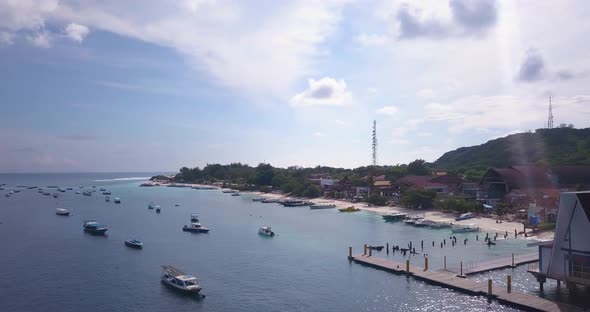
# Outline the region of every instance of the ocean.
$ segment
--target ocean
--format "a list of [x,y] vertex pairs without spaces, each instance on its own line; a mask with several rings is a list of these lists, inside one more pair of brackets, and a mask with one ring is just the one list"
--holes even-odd
[[[536,251],[535,247],[526,247],[530,241],[519,239],[499,240],[496,246],[487,247],[481,238],[476,242],[474,233],[456,234],[459,244],[450,246],[450,231],[416,228],[399,223],[385,223],[380,216],[370,212],[340,213],[334,209],[318,210],[253,202],[249,194],[233,197],[218,190],[160,187],[141,188],[139,184],[154,173],[87,173],[83,174],[0,174],[0,184],[6,183],[5,190],[0,192],[0,311],[344,311],[515,311],[481,297],[475,297],[349,262],[347,258],[348,246],[353,246],[354,253],[361,253],[363,243],[405,246],[411,241],[420,255],[408,256],[413,264],[423,266],[424,253],[428,254],[431,269],[441,269],[444,255],[448,266],[457,266],[461,260],[467,266],[486,260]],[[206,297],[185,296],[160,284],[161,266],[165,264],[173,265],[197,277]],[[38,193],[36,189],[19,188],[22,192],[3,197],[18,185],[45,187],[51,185],[75,188],[55,198]],[[108,237],[91,236],[82,232],[82,222],[94,218],[108,226]],[[189,224],[192,212],[199,213],[201,223],[212,230],[207,234],[195,234],[181,231],[184,224]],[[527,292],[536,292],[538,287],[528,275],[521,273],[522,279],[513,282]],[[112,192],[111,198],[119,197],[122,204],[106,203],[98,188],[105,188]],[[134,238],[144,241],[143,251],[125,247],[124,240]],[[256,234],[260,226],[271,226],[277,234],[273,239]],[[405,262],[403,255],[380,252],[373,255]],[[81,186],[87,189],[97,186],[92,197],[74,193]],[[67,208],[73,212],[68,218],[55,215],[56,207]],[[162,207],[160,215],[146,208],[150,201]],[[440,242],[446,238],[448,243],[441,249]],[[501,280],[504,276],[498,274],[494,278]],[[463,238],[470,240],[463,246]],[[424,240],[424,251],[419,247]]]

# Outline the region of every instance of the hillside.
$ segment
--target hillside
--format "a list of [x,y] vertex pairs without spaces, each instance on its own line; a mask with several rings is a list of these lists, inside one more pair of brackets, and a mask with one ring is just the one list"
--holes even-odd
[[448,168],[493,167],[504,167],[514,165],[536,164],[543,163],[551,165],[590,165],[590,128],[583,129],[563,128],[539,129],[534,132],[514,134],[509,136],[489,141],[481,145],[461,148],[445,153],[434,163],[437,168]]

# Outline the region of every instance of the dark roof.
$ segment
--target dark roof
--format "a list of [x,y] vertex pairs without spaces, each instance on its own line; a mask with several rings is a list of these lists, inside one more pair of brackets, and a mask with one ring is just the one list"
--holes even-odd
[[420,176],[410,175],[401,178],[397,180],[396,181],[397,184],[408,184],[423,188],[430,187],[430,188],[435,187],[437,188],[441,187],[445,187],[446,185],[432,181],[432,178],[429,176]]
[[589,222],[590,222],[590,193],[586,193],[588,192],[584,193],[578,193],[577,196],[580,203],[584,211]]
[[492,168],[487,171],[482,178],[482,182],[502,182],[506,183],[512,188],[517,188],[521,189],[528,188],[545,188],[574,186],[578,184],[590,184],[590,166],[555,166],[551,167],[545,166],[513,166],[506,168]]

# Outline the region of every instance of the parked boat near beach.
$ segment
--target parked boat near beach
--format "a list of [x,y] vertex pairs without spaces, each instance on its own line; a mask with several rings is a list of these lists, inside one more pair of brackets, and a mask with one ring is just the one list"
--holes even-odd
[[431,220],[423,219],[419,219],[421,220],[417,220],[413,225],[419,227],[429,227],[437,224],[436,223],[436,222]]
[[475,217],[476,216],[472,213],[466,213],[462,214],[454,220],[458,221],[470,219]]
[[275,198],[268,198],[264,199],[260,202],[263,203],[275,203],[279,202],[279,200]]
[[419,220],[423,219],[425,217],[421,216],[416,215],[412,216],[407,216],[405,220],[404,221],[405,224],[413,225]]
[[453,224],[451,223],[439,222],[435,222],[435,224],[430,225],[431,228],[436,229],[441,229],[452,228],[453,226]]
[[391,214],[383,215],[382,217],[385,221],[390,222],[400,221],[407,217],[408,214],[395,211],[393,212],[389,213]]
[[175,267],[168,265],[163,265],[162,267],[163,269],[161,277],[161,281],[166,285],[174,289],[187,293],[198,294],[202,289],[199,285],[196,277],[187,274]]
[[251,199],[253,200],[251,201],[256,202],[261,202],[265,199],[261,197],[255,197]]
[[462,233],[475,232],[479,232],[479,227],[473,224],[468,224],[470,225],[454,225],[452,229],[451,230],[452,233]]
[[310,209],[329,209],[336,208],[336,204],[335,204],[332,202],[319,202],[312,205],[311,204]]

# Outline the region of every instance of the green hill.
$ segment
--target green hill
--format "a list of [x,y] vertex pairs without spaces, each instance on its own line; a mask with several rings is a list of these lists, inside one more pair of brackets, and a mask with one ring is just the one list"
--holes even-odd
[[514,165],[541,164],[556,165],[590,165],[590,128],[583,129],[565,128],[557,128],[553,129],[539,129],[534,132],[514,134],[509,136],[489,141],[481,145],[461,148],[445,153],[435,163],[435,167],[452,169],[457,168],[490,167],[504,167]]

